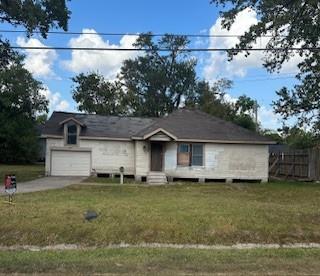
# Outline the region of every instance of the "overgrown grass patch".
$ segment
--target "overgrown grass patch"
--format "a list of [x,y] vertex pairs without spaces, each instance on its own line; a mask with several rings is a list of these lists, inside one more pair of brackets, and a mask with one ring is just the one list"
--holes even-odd
[[6,174],[12,174],[16,175],[17,183],[21,182],[28,181],[39,178],[44,176],[44,165],[8,165],[0,164],[0,178],[2,183]]
[[[224,244],[228,245],[238,243],[277,243],[320,242],[320,230],[319,226],[320,214],[320,186],[316,184],[271,183],[267,184],[236,184],[230,185],[217,183],[204,185],[196,184],[149,187],[136,185],[130,186],[95,186],[75,185],[64,189],[17,195],[15,200],[16,206],[3,205],[0,218],[0,244],[4,245],[27,244],[31,245],[70,244],[95,245],[101,246],[120,242],[133,243],[150,242],[185,244]],[[86,210],[95,210],[100,216],[91,222],[85,221],[83,215]]]
[[313,274],[318,274],[320,270],[320,249],[263,249],[241,250],[208,250],[186,249],[97,249],[95,250],[63,251],[43,251],[39,252],[21,251],[0,251],[0,273],[45,273],[62,274],[78,273],[82,274],[105,273],[115,273],[163,275],[169,275],[202,273],[217,273],[242,275],[255,274],[263,275],[268,274],[276,275]]

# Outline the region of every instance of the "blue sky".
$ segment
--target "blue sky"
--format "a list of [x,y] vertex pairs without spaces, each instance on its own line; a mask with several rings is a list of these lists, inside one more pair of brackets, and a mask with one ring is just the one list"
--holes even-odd
[[[88,32],[137,33],[151,31],[155,33],[221,34],[241,34],[252,24],[258,21],[255,13],[251,11],[245,11],[239,16],[230,32],[221,29],[219,15],[219,8],[209,4],[209,0],[186,1],[176,0],[149,1],[145,0],[132,1],[126,0],[109,1],[95,0],[72,0],[68,5],[72,13],[69,23],[69,31],[80,32],[84,30]],[[234,86],[229,95],[230,100],[236,99],[239,95],[245,94],[258,100],[261,107],[259,113],[259,118],[264,128],[275,128],[281,125],[278,117],[273,114],[271,104],[276,98],[275,91],[283,86],[292,86],[294,82],[293,73],[297,71],[296,66],[299,59],[294,57],[279,74],[269,74],[262,66],[263,53],[255,53],[247,59],[240,55],[234,62],[228,62],[224,53],[194,53],[198,61],[197,72],[200,79],[204,78],[211,81],[224,77],[234,80]],[[72,100],[71,91],[72,82],[70,78],[81,72],[98,71],[104,74],[108,78],[113,79],[120,66],[123,59],[132,57],[132,53],[89,53],[65,51],[37,51],[31,50],[26,52],[26,67],[47,86],[45,93],[51,102],[51,111],[56,110],[76,111],[76,103]],[[4,33],[3,37],[8,39],[14,44],[22,46],[56,46],[93,47],[97,46],[128,47],[132,44],[134,37],[112,37],[92,35],[58,35],[50,34],[46,40],[37,35],[33,35],[30,39],[21,34],[10,34]],[[190,47],[228,47],[234,45],[235,40],[231,38],[201,39],[192,39]],[[13,29],[11,25],[2,24],[1,29]],[[266,43],[263,39],[257,42],[258,47]]]

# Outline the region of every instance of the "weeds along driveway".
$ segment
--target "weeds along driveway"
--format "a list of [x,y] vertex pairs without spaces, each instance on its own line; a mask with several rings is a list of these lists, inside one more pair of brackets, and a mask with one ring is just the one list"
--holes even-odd
[[[67,177],[63,176],[65,177],[46,177],[26,182],[20,182],[22,183],[17,182],[17,193],[25,193],[41,191],[63,188],[70,185],[75,184],[77,184],[85,179],[87,177],[83,177],[73,176]],[[2,186],[0,190],[0,195],[5,195],[4,187]]]

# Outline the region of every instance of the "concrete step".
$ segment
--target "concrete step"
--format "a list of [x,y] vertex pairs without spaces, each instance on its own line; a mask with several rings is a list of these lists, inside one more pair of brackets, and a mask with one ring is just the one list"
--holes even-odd
[[149,172],[147,176],[147,183],[151,185],[158,185],[167,184],[167,178],[165,173],[161,172]]

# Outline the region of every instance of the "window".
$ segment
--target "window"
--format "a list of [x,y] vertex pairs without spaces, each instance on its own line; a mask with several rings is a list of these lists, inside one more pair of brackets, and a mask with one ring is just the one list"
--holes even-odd
[[203,164],[203,145],[201,144],[193,144],[192,147],[192,165],[197,166],[202,166]]
[[67,135],[66,140],[68,145],[76,145],[77,143],[77,126],[74,124],[69,124],[71,125],[67,125]]
[[177,164],[181,166],[203,166],[203,145],[201,144],[191,144],[181,143],[183,144],[179,144],[178,149]]
[[190,164],[190,145],[188,144],[179,144],[178,149],[178,165],[185,166],[189,166]]

